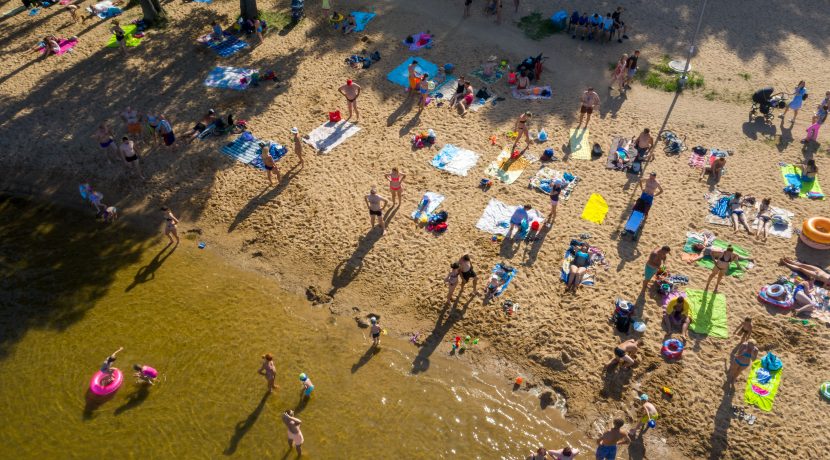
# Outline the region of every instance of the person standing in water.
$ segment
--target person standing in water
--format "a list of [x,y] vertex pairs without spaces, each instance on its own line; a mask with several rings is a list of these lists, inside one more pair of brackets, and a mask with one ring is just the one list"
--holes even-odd
[[304,165],[304,161],[302,155],[302,141],[300,137],[299,130],[297,127],[292,127],[291,132],[293,137],[294,147],[294,152],[297,156],[299,161],[299,166],[302,168]]
[[165,225],[164,234],[169,238],[170,242],[169,244],[173,244],[175,242],[177,246],[179,242],[179,238],[177,232],[177,225],[179,221],[173,214],[171,209],[166,207],[162,207],[161,210],[165,216]]
[[370,318],[371,326],[370,330],[372,338],[373,343],[372,344],[373,347],[379,347],[380,341],[380,337],[382,329],[377,318],[373,316]]
[[370,214],[371,227],[374,228],[375,224],[375,220],[376,216],[382,232],[384,235],[386,231],[383,215],[383,212],[389,201],[377,194],[375,187],[372,187],[369,194],[364,197]]
[[304,441],[304,438],[300,428],[302,421],[294,416],[294,411],[289,409],[284,412],[282,416],[282,420],[287,429],[288,444],[289,448],[294,447],[298,453],[298,457],[302,455],[302,449],[301,447]]
[[347,120],[351,119],[353,112],[355,116],[355,123],[359,121],[359,113],[357,104],[357,100],[361,91],[361,87],[350,79],[344,85],[339,88],[339,92],[346,98],[349,114]]
[[312,382],[305,373],[301,373],[299,378],[302,383],[302,393],[301,398],[305,399],[309,398],[314,389],[314,386]]
[[270,145],[265,142],[259,142],[260,150],[260,157],[264,167],[267,172],[267,177],[270,185],[273,185],[272,175],[272,171],[275,171],[278,183],[281,181],[281,177],[280,170],[270,153]]
[[259,375],[263,375],[266,377],[268,392],[270,393],[277,388],[275,383],[276,375],[275,363],[274,365],[272,354],[267,353],[261,357],[263,360],[261,366],[258,371]]
[[146,383],[154,386],[155,380],[158,376],[157,370],[149,366],[145,365],[136,364],[132,366],[135,371],[134,375],[139,383]]
[[406,175],[401,173],[397,167],[392,167],[390,174],[385,174],[385,178],[389,181],[390,192],[392,200],[392,205],[393,207],[397,204],[399,207],[401,203],[402,184],[406,177]]
[[107,357],[100,367],[100,372],[107,375],[101,379],[100,384],[105,387],[111,383],[114,378],[113,376],[114,368],[112,368],[112,364],[116,361],[116,354],[123,350],[123,347],[120,348]]

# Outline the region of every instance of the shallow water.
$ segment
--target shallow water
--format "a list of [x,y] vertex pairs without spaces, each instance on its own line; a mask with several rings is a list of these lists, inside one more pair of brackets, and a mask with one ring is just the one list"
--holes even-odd
[[[552,406],[542,411],[537,397],[525,392],[513,392],[504,380],[476,373],[462,357],[448,357],[449,344],[443,344],[432,354],[428,371],[411,374],[418,349],[397,335],[392,324],[379,353],[368,352],[370,339],[350,321],[313,310],[303,301],[282,293],[272,280],[228,265],[208,248],[197,250],[195,241],[186,239],[173,253],[155,238],[147,239],[124,229],[120,224],[107,227],[94,221],[88,212],[43,207],[23,200],[0,198],[0,348],[0,444],[3,458],[90,458],[103,455],[152,458],[295,457],[288,450],[280,415],[286,408],[296,408],[303,425],[305,458],[442,458],[464,455],[471,458],[522,458],[541,443],[552,448],[586,442]],[[88,381],[105,357],[123,345],[115,366],[127,372],[134,363],[150,364],[161,372],[159,382],[150,389],[137,385],[130,376],[111,398],[103,400],[88,396]],[[279,391],[267,397],[264,378],[256,374],[264,351],[276,355]],[[306,407],[298,406],[300,393],[299,372],[306,372],[315,384],[315,392]]]

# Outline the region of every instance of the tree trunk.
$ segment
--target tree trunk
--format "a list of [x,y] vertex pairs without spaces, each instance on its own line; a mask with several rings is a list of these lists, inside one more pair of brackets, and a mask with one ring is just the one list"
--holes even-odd
[[256,0],[240,0],[240,5],[241,15],[244,19],[249,20],[255,20],[258,14],[258,10]]
[[166,18],[166,13],[163,9],[159,1],[160,0],[140,0],[140,4],[142,9],[144,21],[151,25],[156,23]]

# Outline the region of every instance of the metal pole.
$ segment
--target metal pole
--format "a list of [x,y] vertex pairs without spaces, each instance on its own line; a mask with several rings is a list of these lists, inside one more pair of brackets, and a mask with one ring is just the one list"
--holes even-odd
[[685,86],[687,79],[687,75],[690,67],[690,63],[695,50],[695,46],[696,42],[702,22],[707,2],[707,0],[702,0],[700,10],[700,14],[696,28],[689,48],[689,52],[687,58],[684,69],[681,75],[679,83],[679,87],[681,90]]

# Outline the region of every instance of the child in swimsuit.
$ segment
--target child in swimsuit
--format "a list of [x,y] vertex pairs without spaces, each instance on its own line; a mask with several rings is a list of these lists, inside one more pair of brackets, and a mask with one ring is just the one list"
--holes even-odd
[[551,211],[547,219],[546,227],[550,228],[554,219],[555,219],[557,210],[558,203],[562,189],[561,186],[557,181],[552,185],[550,194],[551,206]]
[[258,369],[258,373],[266,377],[268,390],[269,393],[273,392],[273,389],[277,388],[275,383],[276,375],[276,371],[272,354],[267,353],[262,356],[263,361],[259,370]]
[[458,280],[460,273],[460,265],[457,263],[451,263],[451,270],[445,279],[445,283],[448,285],[449,289],[447,296],[447,303],[450,303],[455,289],[458,284]]
[[748,341],[752,332],[752,328],[751,317],[747,316],[735,331],[734,333],[739,336],[739,342],[742,343]]
[[314,386],[312,382],[305,373],[301,373],[299,378],[302,383],[303,391],[302,398],[309,398],[311,394],[314,389]]
[[385,177],[390,182],[389,186],[392,199],[392,205],[395,206],[396,202],[399,206],[401,203],[402,183],[407,175],[403,174],[400,174],[398,167],[394,167],[389,174],[386,174]]
[[372,346],[376,347],[379,346],[381,331],[382,333],[382,329],[378,322],[378,319],[374,317],[370,317],[371,326],[370,330],[373,342]]
[[424,73],[418,85],[418,89],[420,94],[419,103],[419,112],[423,110],[427,103],[427,99],[429,91],[429,80],[428,82],[429,74]]
[[273,185],[272,175],[272,171],[275,171],[277,178],[277,182],[281,181],[281,176],[280,171],[273,158],[270,154],[270,145],[264,142],[260,142],[259,144],[261,151],[260,157],[262,161],[263,165],[267,172],[267,176],[270,185]]

